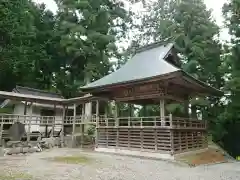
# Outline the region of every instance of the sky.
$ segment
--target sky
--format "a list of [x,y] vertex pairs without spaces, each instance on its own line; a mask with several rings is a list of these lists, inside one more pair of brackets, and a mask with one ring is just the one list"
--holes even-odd
[[[222,28],[221,32],[220,37],[222,40],[229,40],[229,37],[227,29],[224,28],[223,25],[222,8],[223,4],[227,2],[229,0],[204,0],[205,3],[207,7],[208,8],[213,10],[213,17],[216,21],[218,25]],[[55,12],[57,11],[57,7],[54,1],[52,0],[34,0],[35,2],[40,3],[45,3],[48,9],[53,10],[51,11]]]

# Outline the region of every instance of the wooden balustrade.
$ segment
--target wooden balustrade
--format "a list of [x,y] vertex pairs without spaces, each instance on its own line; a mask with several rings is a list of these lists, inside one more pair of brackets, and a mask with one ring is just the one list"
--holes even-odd
[[178,117],[174,117],[172,121],[172,126],[173,128],[188,129],[206,129],[206,121],[194,119],[182,118]]
[[169,153],[179,153],[195,149],[205,148],[207,144],[206,137],[206,122],[198,120],[177,117],[173,117],[170,115],[162,119],[158,116],[154,117],[107,117],[101,116],[97,124],[97,136],[96,147],[113,148],[130,149],[138,149],[146,151],[163,151]]
[[[160,128],[191,129],[206,129],[206,122],[201,120],[192,119],[166,116],[162,122],[160,116],[142,117],[110,117],[91,115],[93,116],[86,116],[78,115],[76,117],[75,124],[93,123],[94,124],[98,121],[98,127],[110,127],[108,128],[117,127],[122,127],[131,128],[138,127],[146,128],[155,127]],[[31,125],[43,125],[62,124],[62,116],[45,116],[25,115],[5,114],[0,114],[0,121],[4,124],[12,124],[16,122],[21,122],[27,124],[31,121]],[[64,120],[64,124],[67,125],[73,124],[74,116],[66,116]]]
[[201,120],[196,120],[185,118],[166,116],[163,122],[160,117],[161,116],[141,117],[116,117],[118,118],[112,117],[108,117],[100,116],[99,119],[97,127],[107,127],[112,128],[116,127],[137,128],[141,127],[142,128],[164,128],[185,129],[206,129],[206,122]]
[[[206,122],[200,120],[176,117],[168,116],[161,120],[160,116],[144,117],[114,117],[98,116],[94,115],[90,116],[84,115],[75,116],[66,116],[63,122],[61,116],[38,116],[6,114],[0,114],[0,121],[1,127],[5,124],[12,124],[16,122],[20,122],[26,125],[33,125],[48,126],[53,128],[57,126],[70,125],[96,124],[97,129],[96,142],[96,146],[103,147],[125,148],[130,149],[137,149],[155,151],[164,151],[172,153],[178,153],[198,148],[202,148],[206,147],[207,143],[206,139],[207,135],[206,130]],[[4,132],[0,129],[0,135],[4,137]]]
[[[51,125],[61,125],[62,123],[62,117],[60,116],[41,116],[31,115],[33,116],[28,115],[24,115],[8,114],[0,114],[0,124],[13,124],[16,122],[20,122],[27,125],[30,123],[32,125],[40,125],[44,126]],[[96,122],[96,116],[91,116],[93,117],[78,115],[80,116],[76,116],[75,124],[77,125],[80,124],[95,124]],[[73,124],[74,118],[74,116],[65,116],[64,123],[64,125],[69,125]]]

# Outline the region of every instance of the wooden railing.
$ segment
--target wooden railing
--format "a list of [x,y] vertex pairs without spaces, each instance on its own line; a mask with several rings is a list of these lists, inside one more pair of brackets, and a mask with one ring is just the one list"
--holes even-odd
[[196,119],[192,119],[179,117],[174,117],[172,120],[172,127],[175,128],[179,128],[183,129],[182,128],[186,129],[190,128],[191,129],[195,128],[198,129],[205,129],[207,128],[207,124],[206,121]]
[[[206,129],[206,122],[201,120],[185,118],[166,116],[162,120],[160,116],[142,117],[117,117],[95,116],[97,115],[87,116],[77,115],[74,123],[74,121],[74,116],[66,116],[64,120],[64,125],[79,124],[86,124],[88,123],[93,124],[97,124],[97,127],[107,127],[111,128],[116,127],[136,128],[143,127],[141,128],[148,127],[164,128],[187,129]],[[4,114],[0,114],[0,124],[12,124],[16,122],[20,122],[25,124],[38,125],[62,125],[62,116],[40,116],[32,115],[34,116],[26,115]]]
[[137,128],[141,127],[144,128],[144,127],[148,128],[152,127],[159,128],[164,128],[185,129],[206,129],[206,122],[201,120],[185,118],[166,116],[165,117],[161,119],[161,117],[159,116],[145,117],[116,117],[118,118],[100,116],[98,120],[97,127],[110,127],[108,128],[121,127],[132,128],[136,127]]
[[[40,116],[32,115],[34,116],[29,115],[25,115],[7,114],[0,114],[0,124],[12,124],[16,122],[20,122],[24,124],[39,125],[62,125],[62,117],[60,116]],[[96,123],[96,116],[83,116],[80,115],[76,116],[75,124],[78,125],[76,124]],[[66,116],[64,119],[64,125],[70,125],[74,123],[74,116]]]
[[[206,122],[201,120],[193,119],[168,116],[162,117],[158,116],[146,117],[114,117],[98,116],[94,115],[90,116],[85,116],[79,115],[75,116],[66,116],[63,121],[62,116],[38,116],[6,114],[0,114],[0,139],[4,136],[4,132],[2,128],[4,124],[12,124],[16,122],[20,122],[30,127],[30,125],[48,126],[53,129],[58,126],[66,125],[67,129],[69,125],[73,127],[70,134],[74,134],[75,125],[88,124],[96,124],[97,129],[96,138],[96,146],[103,147],[125,148],[132,149],[138,149],[154,151],[165,151],[173,153],[177,153],[199,148],[203,148],[206,147],[206,135],[207,133]],[[29,137],[30,132],[30,128],[28,128],[27,133]],[[64,133],[60,134],[63,140]]]
[[135,150],[153,151],[157,152],[162,151],[173,154],[189,151],[196,149],[200,149],[205,148],[207,144],[206,139],[207,130],[205,121],[194,119],[176,117],[172,117],[171,115],[163,118],[159,116],[153,117],[113,117],[100,117],[97,122],[97,136],[96,147],[107,148],[115,148]]

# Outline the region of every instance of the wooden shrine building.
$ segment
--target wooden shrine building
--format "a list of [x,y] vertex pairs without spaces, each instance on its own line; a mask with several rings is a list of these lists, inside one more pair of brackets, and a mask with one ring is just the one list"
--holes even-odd
[[[189,103],[190,98],[212,95],[217,96],[222,94],[222,92],[198,80],[182,70],[180,67],[180,62],[174,48],[174,44],[165,44],[155,43],[138,50],[131,60],[130,60],[118,70],[104,77],[81,88],[85,92],[90,93],[94,96],[105,98],[114,101],[116,107],[120,103],[125,103],[137,105],[159,105],[159,115],[155,116],[142,117],[130,116],[123,117],[118,115],[116,108],[114,117],[105,115],[98,116],[96,125],[97,129],[96,144],[96,151],[111,152],[135,155],[143,155],[164,158],[172,158],[174,154],[205,148],[207,147],[207,130],[206,121],[195,118],[190,118],[188,111]],[[186,117],[177,117],[166,111],[166,105],[173,102],[182,103],[186,108]]]

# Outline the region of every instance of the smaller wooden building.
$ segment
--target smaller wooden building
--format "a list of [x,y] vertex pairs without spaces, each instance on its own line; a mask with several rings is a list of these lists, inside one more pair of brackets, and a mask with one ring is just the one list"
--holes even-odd
[[[78,137],[80,132],[82,138],[81,142],[83,142],[83,136],[86,130],[85,126],[92,125],[96,125],[96,116],[88,115],[85,111],[85,104],[90,102],[94,102],[99,99],[90,95],[68,99],[61,98],[57,97],[48,97],[45,95],[39,94],[39,89],[37,93],[28,93],[12,92],[0,91],[0,98],[8,100],[4,103],[8,104],[10,102],[23,102],[24,106],[20,112],[22,114],[10,114],[0,113],[0,146],[12,138],[9,135],[9,131],[11,126],[15,123],[19,122],[25,125],[27,141],[31,141],[31,136],[36,136],[37,131],[40,137],[48,137],[61,136],[61,145],[63,148],[65,144],[65,140],[64,136],[69,136],[74,140],[77,135]],[[36,114],[34,110],[36,108],[35,105],[40,105],[55,110],[49,114],[45,115],[41,114]],[[59,109],[61,110],[61,114],[57,117],[55,112]],[[43,126],[44,133],[40,132],[42,128]],[[69,114],[68,112],[72,110]]]
[[[30,102],[26,102],[22,100],[21,101],[19,100],[7,99],[3,101],[3,102],[0,106],[0,108],[7,108],[12,111],[8,113],[11,114],[15,116],[28,116],[28,118],[31,114],[33,120],[38,121],[42,120],[42,121],[46,120],[46,117],[49,117],[54,118],[56,123],[60,123],[62,121],[63,107],[59,104],[54,106],[54,105],[46,103],[33,102],[32,105]],[[45,91],[28,87],[16,86],[11,92],[16,93],[24,95],[31,95],[48,98],[56,98],[64,100],[64,98],[59,94]],[[37,131],[42,132],[46,131],[45,129],[45,125],[40,122],[39,123],[38,125],[31,125],[30,130],[31,132],[35,132]],[[73,115],[73,106],[68,106],[68,110],[69,114]],[[61,129],[61,126],[55,126],[55,130],[58,131]],[[50,131],[52,127],[50,125],[47,130]]]
[[[116,109],[114,117],[103,115],[98,116],[97,121],[97,125],[96,150],[104,152],[115,152],[125,154],[151,156],[163,158],[172,158],[174,154],[205,148],[207,147],[207,125],[205,120],[194,119],[189,117],[188,110],[189,100],[195,97],[213,95],[220,95],[221,91],[209,86],[205,83],[198,80],[182,70],[180,67],[180,63],[173,44],[155,43],[138,50],[131,60],[130,60],[118,70],[102,78],[83,87],[82,90],[96,96],[106,98],[115,101],[115,108],[120,103],[125,103],[145,106],[146,104],[151,105],[159,105],[159,116],[143,117],[127,116],[125,117],[119,116]],[[178,117],[166,111],[166,105],[173,102],[183,103],[186,108],[186,112],[185,117]]]

